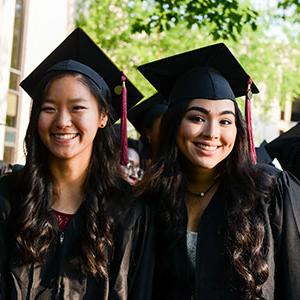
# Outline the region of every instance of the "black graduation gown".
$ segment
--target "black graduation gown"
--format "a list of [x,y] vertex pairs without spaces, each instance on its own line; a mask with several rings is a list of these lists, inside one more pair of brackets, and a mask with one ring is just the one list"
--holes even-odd
[[46,260],[41,264],[23,265],[20,261],[17,250],[13,246],[9,249],[7,241],[9,237],[9,230],[7,222],[10,211],[10,202],[15,190],[15,175],[10,174],[0,179],[0,262],[1,274],[0,281],[2,293],[0,299],[90,299],[97,300],[118,299],[122,300],[129,299],[137,300],[142,299],[151,299],[152,285],[152,280],[154,265],[153,223],[151,210],[145,205],[139,202],[133,205],[119,217],[114,235],[115,245],[113,257],[109,267],[110,275],[108,279],[95,278],[91,276],[87,276],[81,271],[80,262],[82,256],[79,237],[84,223],[81,209],[74,215],[62,234],[57,225],[55,229],[56,239],[50,247]]
[[[239,292],[239,284],[234,278],[227,256],[224,242],[226,229],[224,202],[229,195],[226,192],[226,187],[221,185],[206,209],[200,221],[198,232],[196,259],[196,272],[191,272],[190,264],[187,257],[186,238],[186,229],[187,215],[185,205],[183,209],[186,216],[184,225],[165,236],[160,236],[157,251],[157,263],[155,273],[155,287],[153,299],[176,300],[190,300],[194,289],[193,300],[243,300]],[[269,237],[269,250],[267,258],[270,272],[268,278],[263,287],[263,294],[266,300],[300,300],[300,186],[298,181],[287,173],[278,171],[270,167],[271,172],[277,177],[276,192],[274,198],[268,203],[263,203],[266,233]]]

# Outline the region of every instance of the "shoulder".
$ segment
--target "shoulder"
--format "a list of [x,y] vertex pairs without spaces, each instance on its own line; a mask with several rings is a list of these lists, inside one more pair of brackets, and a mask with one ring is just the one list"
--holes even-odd
[[273,178],[273,190],[275,195],[273,195],[281,198],[279,199],[285,201],[289,200],[293,200],[299,196],[300,190],[300,181],[292,174],[287,171],[283,171],[269,165],[265,164],[257,164],[256,168]]
[[0,190],[1,194],[4,190],[4,192],[15,189],[16,183],[18,181],[19,181],[20,176],[20,172],[9,172],[7,173],[6,173],[0,177]]
[[267,174],[271,175],[274,179],[273,193],[268,202],[268,210],[271,223],[280,231],[287,226],[291,229],[292,226],[300,235],[300,182],[295,176],[288,172],[279,170],[274,167],[265,165],[258,166],[263,169]]
[[276,192],[281,194],[282,197],[284,194],[287,196],[295,196],[294,192],[300,191],[300,182],[294,175],[287,171],[283,171],[269,165],[265,164],[259,164],[258,163],[257,168],[261,170],[267,174],[273,177],[274,181],[275,189]]
[[268,164],[263,163],[259,163],[255,165],[256,169],[260,171],[276,178],[280,177],[281,174],[282,176],[283,171],[275,167]]
[[19,187],[22,180],[23,175],[23,171],[22,170],[18,170],[16,171],[10,172],[0,177],[0,195],[3,196],[7,196],[7,197],[17,194],[15,193],[19,190],[18,186]]
[[263,176],[258,176],[257,179],[258,180],[266,179],[267,178],[271,179],[271,186],[272,184],[271,190],[275,191],[275,193],[285,193],[291,191],[292,187],[296,187],[300,186],[298,181],[293,175],[286,171],[283,171],[267,164],[257,164],[255,167],[256,171],[257,171]]
[[9,214],[11,209],[11,202],[13,198],[16,194],[18,189],[17,188],[17,182],[19,181],[19,177],[20,175],[16,172],[17,173],[11,172],[13,173],[7,173],[4,175],[0,177],[0,207],[1,221],[5,220]]

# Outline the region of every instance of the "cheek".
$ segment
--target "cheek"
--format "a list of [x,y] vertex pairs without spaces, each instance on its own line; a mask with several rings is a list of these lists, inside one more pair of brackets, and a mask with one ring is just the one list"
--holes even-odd
[[225,133],[223,137],[225,142],[232,147],[234,146],[236,138],[237,131],[235,130],[231,130],[233,131],[227,132],[226,135]]
[[91,114],[90,112],[90,114],[74,116],[72,120],[73,126],[76,126],[74,127],[90,130],[95,130],[99,127],[100,123],[100,116],[97,114]]
[[184,121],[179,128],[177,136],[177,140],[179,141],[179,140],[183,143],[188,140],[198,135],[199,133],[199,128],[190,124],[186,124]]
[[176,140],[177,146],[180,152],[185,153],[186,151],[186,143],[189,139],[189,137],[190,133],[187,130],[186,126],[182,125],[179,128]]
[[37,126],[38,133],[41,134],[46,131],[49,127],[50,126],[50,122],[49,117],[48,119],[45,115],[41,114],[40,114],[38,119]]

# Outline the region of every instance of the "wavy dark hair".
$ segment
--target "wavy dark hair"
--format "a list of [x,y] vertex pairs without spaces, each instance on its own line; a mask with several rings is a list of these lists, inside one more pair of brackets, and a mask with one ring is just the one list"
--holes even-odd
[[[221,173],[221,178],[224,184],[228,188],[230,195],[226,208],[226,212],[228,228],[226,236],[226,242],[227,252],[234,271],[233,276],[240,282],[242,287],[243,299],[263,299],[262,292],[262,285],[268,279],[269,271],[266,257],[267,251],[266,247],[268,240],[265,230],[261,201],[266,201],[272,192],[273,178],[259,168],[252,164],[247,138],[246,124],[236,102],[234,102],[235,106],[237,134],[235,144],[229,156],[218,166]],[[162,119],[160,145],[158,156],[153,166],[147,170],[142,183],[138,186],[137,195],[151,195],[150,199],[161,199],[157,205],[158,222],[161,226],[162,234],[167,234],[174,231],[174,229],[184,222],[184,217],[182,213],[182,199],[184,198],[186,179],[181,163],[182,156],[176,144],[176,135],[182,119],[186,111],[189,102],[187,101],[171,106]]]
[[155,150],[157,149],[153,149],[153,147],[151,144],[147,135],[147,132],[148,130],[153,131],[153,130],[155,123],[156,122],[163,117],[163,113],[161,111],[160,115],[157,115],[148,125],[147,123],[144,129],[143,127],[143,130],[140,135],[140,140],[143,146],[141,154],[143,168],[147,168],[149,165],[149,160],[151,161],[156,155],[157,157],[157,153],[152,153],[157,151]]
[[[16,243],[20,253],[22,261],[26,263],[44,260],[49,246],[55,239],[51,209],[56,186],[48,165],[48,150],[40,139],[37,127],[43,96],[53,81],[66,75],[73,76],[86,86],[94,96],[98,99],[100,112],[110,114],[110,106],[105,99],[101,98],[98,87],[89,79],[83,75],[73,72],[62,72],[53,76],[48,82],[38,98],[34,99],[30,119],[25,138],[25,145],[26,163],[20,180],[21,194],[18,200],[12,217]],[[81,243],[84,256],[82,266],[86,273],[103,277],[107,276],[108,253],[113,246],[112,242],[113,220],[107,212],[114,193],[118,190],[117,152],[115,148],[115,140],[112,135],[111,126],[107,126],[98,130],[93,143],[92,155],[87,174],[83,187],[84,200],[81,208],[83,212],[85,226],[81,234]]]

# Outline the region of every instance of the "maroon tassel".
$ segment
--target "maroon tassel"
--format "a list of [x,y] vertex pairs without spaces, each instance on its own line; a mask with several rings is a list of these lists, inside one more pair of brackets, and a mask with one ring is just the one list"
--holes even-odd
[[247,126],[248,132],[248,136],[250,148],[250,152],[253,164],[256,164],[256,160],[257,161],[255,148],[253,135],[252,124],[252,120],[251,115],[252,117],[251,108],[251,102],[252,94],[251,89],[252,81],[250,77],[249,76],[247,87],[246,96],[245,102],[246,100],[245,107],[245,115]]
[[120,161],[121,165],[126,166],[127,166],[128,162],[128,149],[127,130],[127,90],[125,82],[126,81],[126,77],[123,73],[122,76],[122,102],[121,121],[121,146]]

